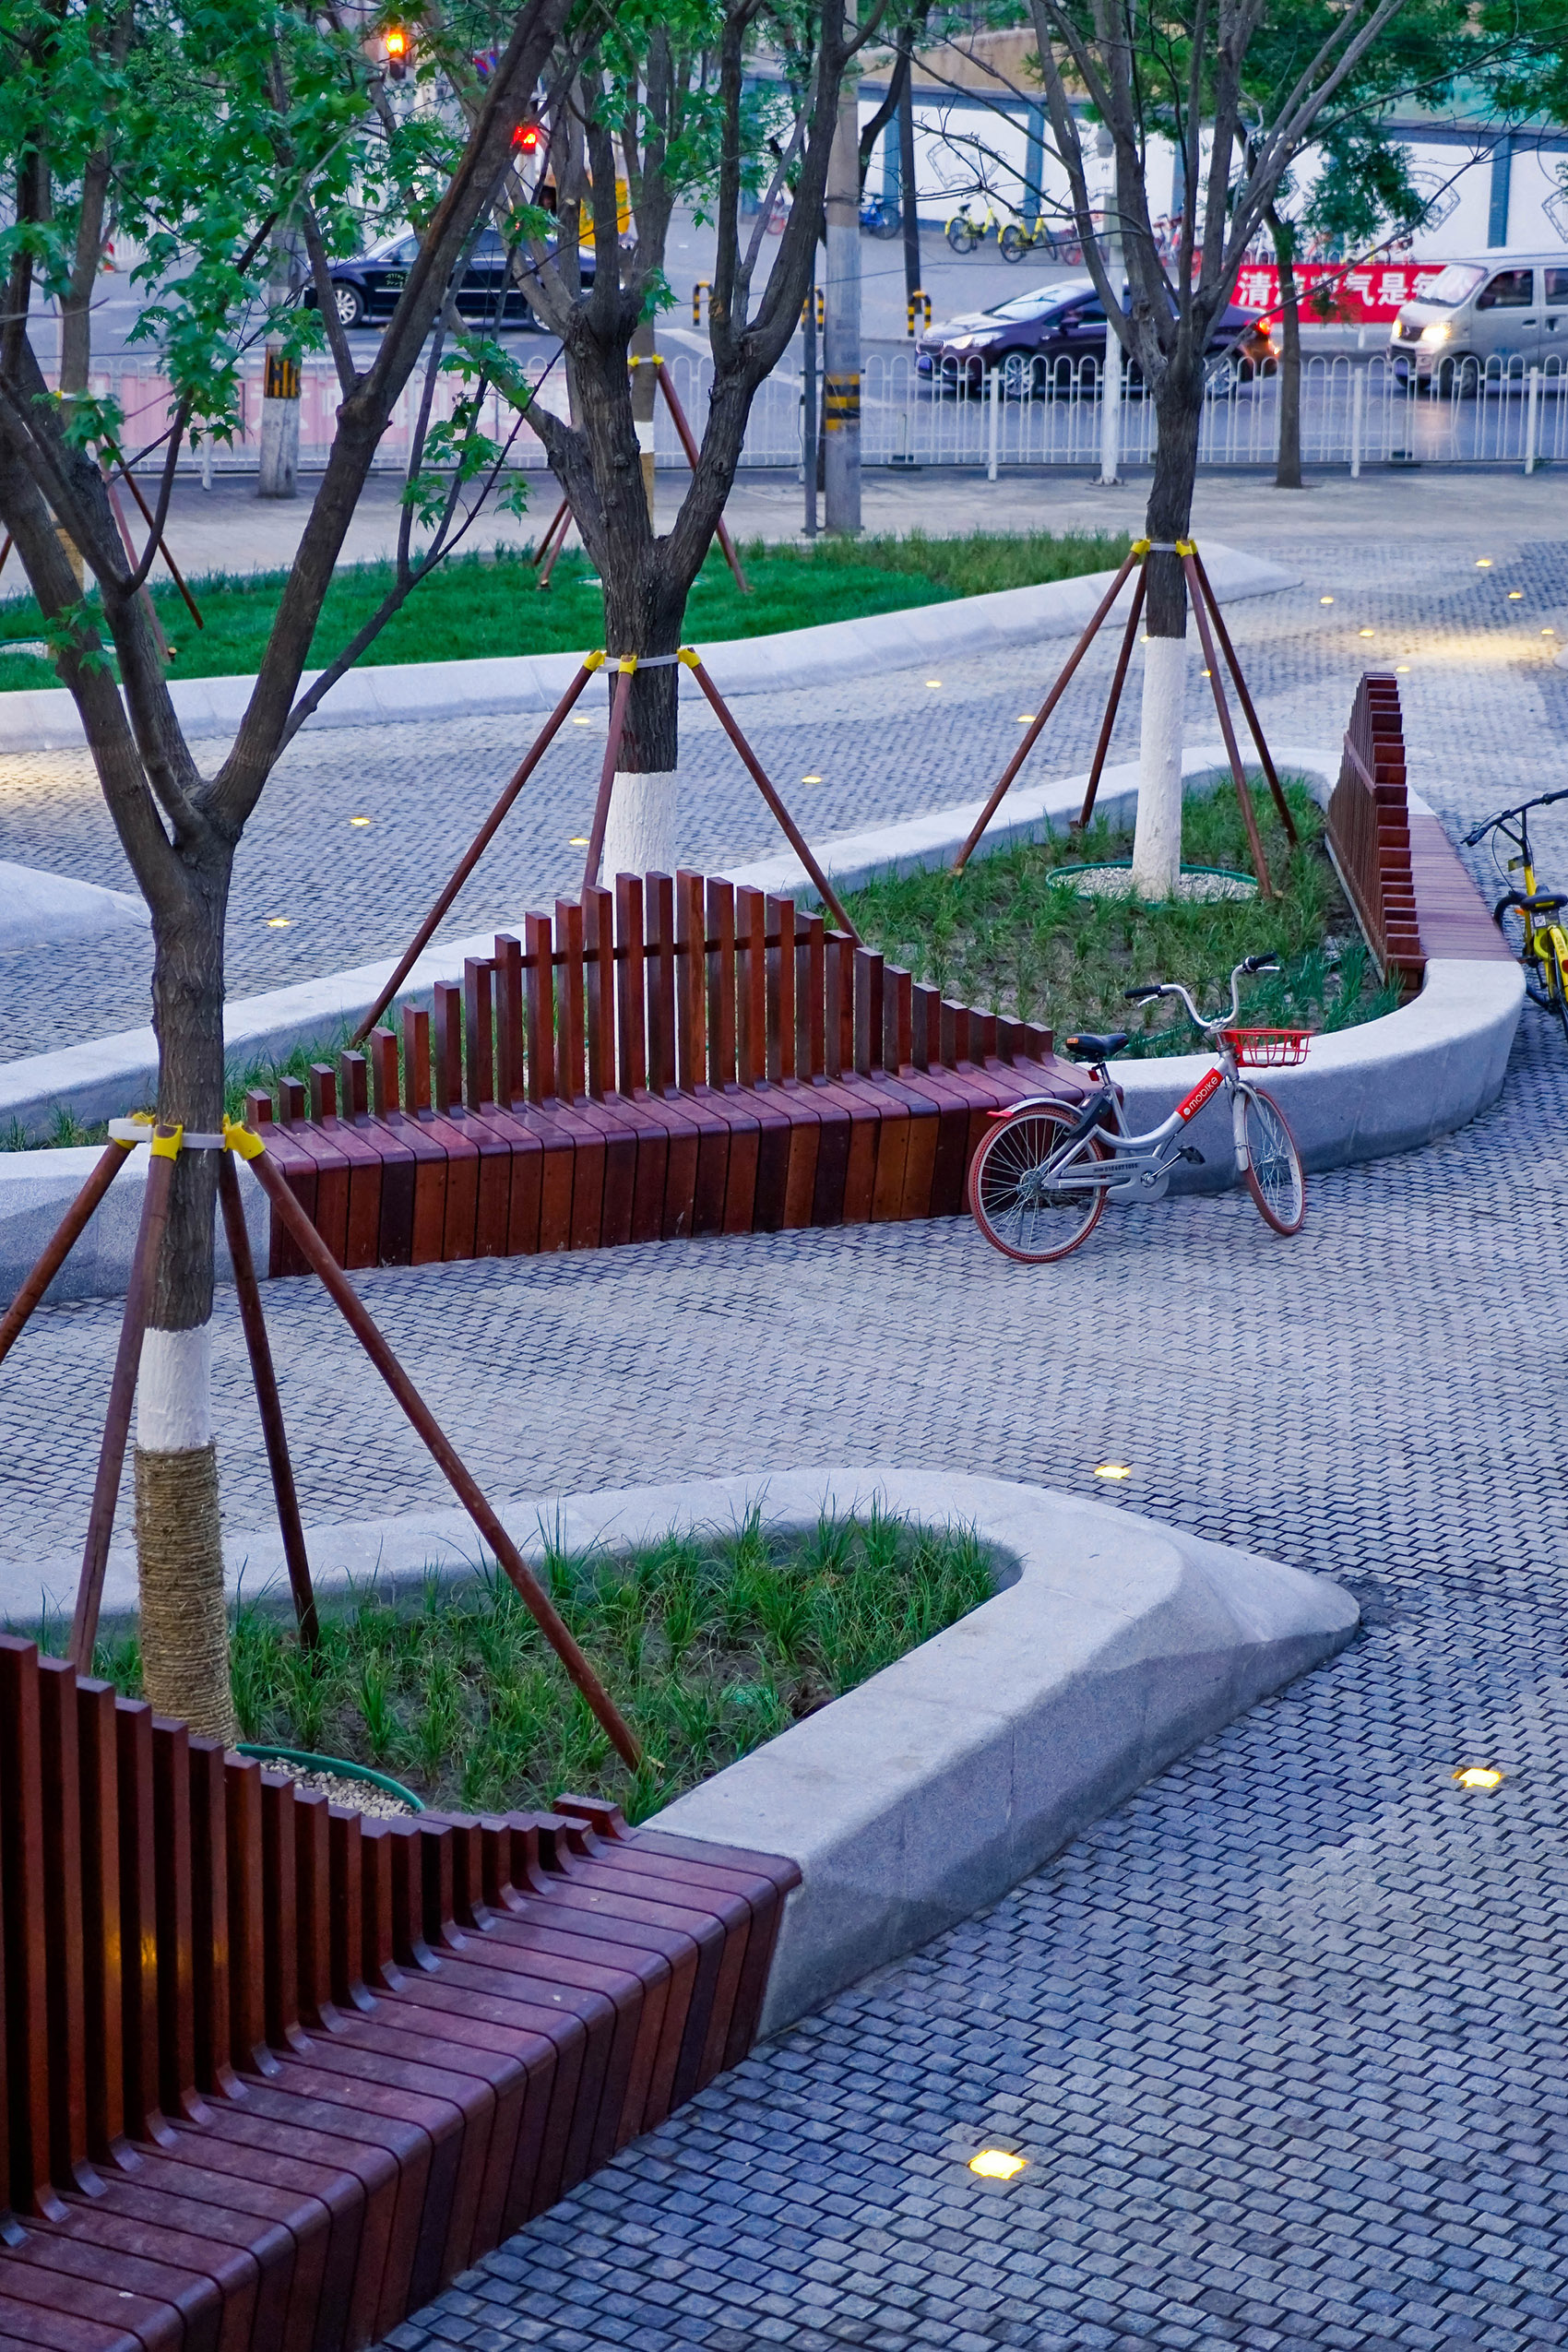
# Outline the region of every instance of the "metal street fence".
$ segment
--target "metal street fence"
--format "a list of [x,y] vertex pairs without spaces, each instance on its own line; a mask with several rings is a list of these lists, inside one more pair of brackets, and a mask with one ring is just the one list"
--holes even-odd
[[[1347,353],[1305,358],[1301,389],[1302,456],[1307,465],[1349,468],[1395,465],[1534,467],[1568,458],[1568,367],[1556,356],[1540,365],[1515,359],[1460,362],[1444,377],[1419,382],[1403,360]],[[918,373],[913,353],[867,354],[862,374],[861,456],[868,466],[1099,469],[1101,424],[1099,361],[1088,357],[1037,383],[1022,362],[971,383],[936,388]],[[1204,404],[1197,462],[1205,467],[1273,467],[1280,427],[1278,375],[1225,362],[1214,374]],[[799,371],[788,362],[760,386],[745,434],[742,468],[798,470],[802,467],[802,387]],[[129,365],[95,374],[91,389],[121,401],[127,449],[152,443],[168,420],[170,386],[149,369]],[[301,462],[309,467],[326,461],[339,394],[331,371],[310,364],[302,373]],[[188,454],[182,464],[211,472],[255,469],[259,437],[262,380],[259,367],[244,381],[244,428],[233,443]],[[1135,469],[1152,464],[1157,430],[1153,404],[1128,384],[1120,409],[1120,464]],[[677,351],[667,359],[680,399],[700,437],[713,370],[707,358]],[[419,386],[400,398],[382,444],[377,470],[406,472]],[[657,463],[682,469],[686,463],[671,420],[661,407],[655,417]],[[525,425],[513,445],[511,463],[529,470],[544,470],[543,446]],[[485,429],[504,441],[516,420],[493,393]],[[432,422],[448,415],[462,389],[453,378],[438,383]],[[564,413],[564,387],[557,366],[540,387],[544,401]],[[543,358],[527,368],[536,382],[548,374]]]

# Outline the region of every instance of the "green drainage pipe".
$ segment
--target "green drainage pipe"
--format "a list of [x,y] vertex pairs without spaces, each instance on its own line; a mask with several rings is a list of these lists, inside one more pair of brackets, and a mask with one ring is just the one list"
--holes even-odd
[[411,1789],[373,1768],[343,1759],[287,1747],[238,1742],[237,1753],[260,1762],[284,1762],[344,1779],[364,1781],[407,1804],[412,1812],[422,1812],[426,1807]]

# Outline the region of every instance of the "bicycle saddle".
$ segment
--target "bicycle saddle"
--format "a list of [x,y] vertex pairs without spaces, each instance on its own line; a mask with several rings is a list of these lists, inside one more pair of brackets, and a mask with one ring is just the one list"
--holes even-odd
[[1115,1054],[1127,1043],[1130,1033],[1121,1032],[1100,1035],[1083,1033],[1068,1037],[1063,1042],[1066,1052],[1074,1059],[1089,1063],[1099,1063]]
[[1552,914],[1562,910],[1568,902],[1568,898],[1562,895],[1547,893],[1538,893],[1532,895],[1518,894],[1514,901],[1519,908],[1536,914]]

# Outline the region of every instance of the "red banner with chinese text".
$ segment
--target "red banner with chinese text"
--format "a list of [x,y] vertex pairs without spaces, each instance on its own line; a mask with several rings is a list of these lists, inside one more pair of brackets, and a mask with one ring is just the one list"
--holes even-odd
[[[1442,262],[1373,261],[1345,266],[1328,263],[1298,264],[1295,271],[1303,326],[1329,323],[1391,324],[1404,303],[1418,299],[1444,266]],[[1277,313],[1279,299],[1277,268],[1273,265],[1244,265],[1239,273],[1233,301],[1249,311]]]

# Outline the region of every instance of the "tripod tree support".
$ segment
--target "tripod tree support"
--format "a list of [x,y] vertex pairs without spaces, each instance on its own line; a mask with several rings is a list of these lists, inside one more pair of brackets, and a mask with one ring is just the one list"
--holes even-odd
[[375,1026],[434,933],[475,865],[593,675],[604,663],[603,652],[587,654],[580,668],[439,896],[376,1001],[357,1027],[350,1042],[356,1050]]
[[131,1266],[90,1512],[67,1657],[78,1674],[90,1673],[105,1574],[145,1332],[167,1219],[174,1170],[184,1129],[159,1124],[151,1133],[149,1163],[140,1222]]
[[244,1330],[257,1400],[302,1648],[314,1651],[319,1644],[319,1621],[281,1408],[237,1177],[228,1147],[220,1154],[219,1191]]
[[1267,901],[1275,896],[1225,692],[1209,623],[1208,611],[1194,564],[1193,542],[1182,541],[1176,544],[1187,578],[1204,656],[1249,843],[1249,849],[1262,897]]
[[624,734],[626,707],[639,659],[632,655],[621,657],[612,707],[607,741],[585,861],[584,891],[598,882],[616,770]]
[[539,1625],[624,1762],[635,1772],[641,1762],[641,1749],[588,1662],[356,1293],[289,1187],[259,1134],[226,1121],[224,1140],[245,1158],[293,1243],[323,1284]]
[[698,684],[719,718],[720,723],[819,894],[841,929],[861,945],[860,936],[811,849],[732,717],[695,648],[685,647],[680,651],[680,661],[691,670]]
[[[558,530],[563,536],[571,520],[570,499],[563,497],[541,541],[530,559],[530,567],[538,569],[552,548]],[[547,585],[547,576],[540,582],[540,587]]]
[[1142,564],[1148,552],[1147,540],[1134,542],[1068,659],[1051,690],[985,804],[960,849],[951,870],[955,875],[962,873],[1083,659],[1099,632],[1134,567]]
[[[699,462],[698,448],[682,405],[676,393],[663,354],[655,353],[647,355],[632,355],[628,365],[651,364],[658,370],[657,380],[673,421],[690,468],[695,475]],[[728,528],[720,516],[716,525],[716,535],[737,586],[742,594],[750,594],[749,585]]]
[[134,1145],[129,1139],[111,1141],[69,1207],[57,1229],[0,1322],[0,1362],[6,1356],[128,1158]]
[[1195,543],[1191,543],[1190,564],[1206,598],[1216,633],[1226,659],[1277,808],[1291,848],[1299,847],[1299,834],[1280,783],[1218,602]]
[[1123,641],[1076,827],[1081,833],[1090,822],[1121,700],[1146,593],[1146,571],[1141,568]]

